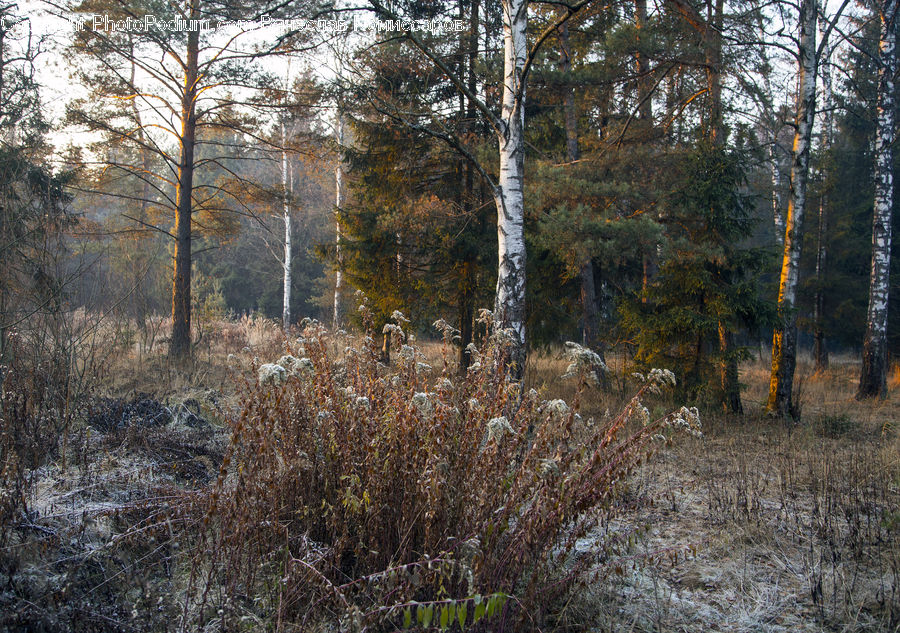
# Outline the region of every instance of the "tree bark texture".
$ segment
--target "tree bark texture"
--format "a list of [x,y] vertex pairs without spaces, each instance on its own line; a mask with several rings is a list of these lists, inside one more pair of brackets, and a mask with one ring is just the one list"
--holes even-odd
[[[340,329],[342,320],[341,307],[343,287],[342,259],[341,248],[341,229],[338,216],[344,203],[343,194],[343,165],[339,156],[335,168],[335,235],[336,265],[333,310],[333,322],[332,327],[335,332]],[[339,151],[343,146],[344,141],[343,112],[339,104],[336,120],[336,139]]]
[[887,331],[893,190],[894,94],[893,76],[896,70],[894,19],[896,14],[897,0],[886,0],[881,7],[880,63],[878,73],[878,98],[875,155],[875,185],[869,301],[861,370],[857,398],[886,397],[887,360]]
[[772,415],[791,416],[796,414],[792,399],[793,381],[796,362],[797,328],[796,300],[799,276],[803,220],[806,209],[810,151],[815,111],[817,62],[816,45],[817,0],[801,0],[799,20],[801,30],[798,54],[799,75],[798,80],[798,101],[796,127],[793,144],[789,203],[785,220],[785,236],[777,306],[779,321],[773,332],[771,377],[766,410]]
[[520,377],[524,369],[527,346],[525,327],[526,256],[524,234],[524,105],[525,99],[523,73],[526,55],[527,0],[502,0],[504,39],[504,77],[501,116],[502,125],[498,135],[499,155],[499,178],[493,194],[497,208],[498,248],[498,275],[495,304],[495,324],[501,328],[509,329],[515,338],[510,356],[512,374]]
[[[171,358],[181,362],[191,356],[191,270],[192,198],[195,144],[196,140],[196,118],[195,107],[197,92],[199,37],[199,29],[188,32],[181,114],[182,131],[180,140],[181,151],[176,194],[176,213],[172,319],[173,327],[169,353]],[[197,0],[191,3],[191,19],[197,19],[199,15]]]

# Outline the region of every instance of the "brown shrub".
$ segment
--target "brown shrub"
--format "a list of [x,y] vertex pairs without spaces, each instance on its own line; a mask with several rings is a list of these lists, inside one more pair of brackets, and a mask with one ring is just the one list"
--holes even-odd
[[[576,553],[603,548],[591,532],[609,512],[619,483],[650,451],[663,426],[697,426],[695,412],[683,410],[652,423],[640,400],[646,390],[657,390],[672,375],[656,372],[619,415],[607,420],[582,420],[578,413],[579,389],[571,406],[560,400],[543,402],[534,390],[527,393],[507,376],[503,331],[490,338],[465,377],[455,377],[450,361],[439,374],[424,364],[420,350],[404,343],[400,325],[393,328],[399,352],[394,366],[379,364],[380,347],[368,336],[344,350],[341,361],[334,360],[325,329],[315,324],[306,328],[292,350],[296,359],[281,359],[289,371],[285,382],[258,379],[242,385],[240,413],[234,418],[232,441],[208,507],[206,540],[192,564],[193,597],[188,611],[198,627],[216,619],[226,631],[242,617],[305,628],[339,619],[348,630],[397,628],[414,612],[425,620],[460,617],[460,612],[493,614],[492,630],[522,630],[540,627],[594,561]],[[644,423],[626,428],[632,416]]]

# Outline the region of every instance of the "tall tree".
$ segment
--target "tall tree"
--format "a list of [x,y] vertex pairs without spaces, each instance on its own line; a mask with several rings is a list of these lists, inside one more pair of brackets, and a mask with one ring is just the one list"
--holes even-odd
[[[214,143],[206,145],[209,151],[201,155],[205,131],[217,128],[241,129],[241,109],[252,105],[253,96],[240,96],[266,85],[265,76],[254,63],[262,56],[279,53],[279,45],[258,45],[253,31],[220,32],[217,27],[229,19],[278,15],[282,3],[255,2],[236,4],[230,0],[186,0],[163,7],[149,6],[142,0],[85,0],[71,9],[78,13],[141,21],[146,13],[170,12],[166,17],[182,20],[184,31],[172,32],[153,27],[128,31],[92,27],[78,32],[73,49],[78,59],[88,61],[77,69],[82,81],[94,90],[94,97],[73,102],[70,112],[70,120],[102,135],[115,146],[136,146],[159,157],[166,170],[146,173],[141,163],[120,160],[118,154],[107,154],[106,166],[145,181],[153,192],[156,220],[135,220],[142,225],[170,236],[174,243],[170,355],[175,360],[185,360],[191,352],[191,284],[192,236],[196,224],[205,222],[200,216],[242,206],[239,200],[218,185],[206,182],[198,190],[196,170],[219,164]],[[122,110],[122,102],[139,103],[139,109]],[[166,216],[174,218],[174,229],[168,231]]]
[[[815,287],[813,315],[814,344],[813,351],[815,371],[820,372],[828,368],[829,360],[825,334],[825,284],[828,243],[828,218],[829,204],[827,186],[829,180],[823,171],[830,155],[829,146],[833,138],[834,102],[832,86],[832,57],[834,53],[833,47],[828,47],[824,55],[822,66],[823,102],[823,120],[820,144],[820,152],[823,158],[823,166],[819,171],[821,189],[819,193],[818,220],[816,236]],[[823,20],[819,26],[824,39],[826,25]]]
[[882,397],[886,396],[887,352],[887,333],[892,213],[893,209],[893,157],[895,98],[894,77],[896,70],[896,30],[897,0],[886,0],[878,6],[878,14],[881,25],[879,48],[877,124],[875,146],[875,187],[872,236],[872,258],[866,332],[864,340],[862,363],[857,398]]
[[57,325],[65,319],[62,310],[66,285],[73,275],[65,266],[65,232],[78,221],[68,204],[65,186],[70,179],[68,174],[55,174],[47,168],[49,152],[44,136],[48,128],[42,115],[36,73],[36,60],[43,42],[33,34],[29,20],[15,5],[0,6],[0,262],[0,346],[0,376],[4,376],[10,362],[10,332],[23,330],[33,322],[43,329],[39,335],[28,337],[37,348],[48,338],[56,354],[51,371],[66,374],[72,355],[72,348],[60,348],[49,326]]
[[[339,216],[344,205],[344,167],[342,157],[338,156],[335,167],[335,198],[334,202],[335,212],[335,262],[336,260],[333,306],[332,325],[334,332],[340,329],[342,318],[341,309],[343,286],[343,278],[341,246],[341,230]],[[344,134],[344,121],[343,102],[341,98],[337,105],[335,119],[335,141],[339,152],[343,151],[345,141]]]
[[793,380],[796,362],[797,328],[796,304],[802,237],[803,218],[806,211],[810,150],[815,112],[817,63],[816,32],[818,9],[816,0],[801,0],[798,19],[800,32],[798,54],[798,89],[796,123],[792,154],[790,196],[785,223],[784,245],[777,305],[779,313],[779,321],[774,330],[772,348],[772,363],[769,393],[766,408],[768,412],[783,416],[795,414],[792,401]]
[[[527,356],[526,323],[526,265],[524,184],[525,178],[525,103],[527,78],[534,58],[546,40],[574,15],[588,5],[588,0],[566,6],[562,16],[552,21],[538,36],[530,50],[527,39],[529,0],[501,0],[500,7],[503,32],[503,63],[500,108],[498,113],[469,87],[465,79],[435,49],[412,31],[403,35],[448,78],[456,90],[473,104],[493,133],[498,149],[498,172],[495,178],[459,139],[440,132],[435,132],[474,164],[489,186],[497,211],[498,269],[494,308],[495,313],[494,326],[512,333],[513,338],[510,354],[511,370],[521,376]],[[394,19],[398,18],[397,14],[377,0],[368,1],[379,16]]]

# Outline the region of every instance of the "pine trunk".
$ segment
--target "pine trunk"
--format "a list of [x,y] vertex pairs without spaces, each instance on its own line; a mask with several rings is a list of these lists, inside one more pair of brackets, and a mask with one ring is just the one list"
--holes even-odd
[[[178,362],[190,358],[191,349],[191,227],[194,154],[196,135],[195,101],[198,70],[199,29],[188,32],[185,66],[185,77],[181,116],[182,128],[181,139],[181,152],[176,191],[176,213],[172,319],[173,327],[169,355]],[[191,4],[191,19],[198,19],[198,9],[196,0]]]
[[816,84],[816,38],[817,0],[801,0],[799,20],[801,29],[798,56],[799,63],[798,100],[797,116],[792,155],[790,196],[785,224],[785,235],[778,298],[779,322],[773,331],[772,362],[769,393],[766,409],[770,414],[789,417],[796,413],[792,400],[793,381],[796,362],[797,328],[796,299],[799,276],[803,218],[806,210],[810,149],[815,110]]
[[723,405],[726,412],[736,414],[743,414],[743,408],[741,399],[738,366],[735,355],[733,333],[727,329],[727,325],[723,321],[719,321],[718,326],[719,345],[722,358],[721,382]]
[[[817,248],[815,274],[816,278],[814,304],[814,345],[813,354],[816,373],[828,369],[829,359],[824,329],[825,303],[825,282],[827,258],[828,206],[826,179],[827,175],[823,171],[822,188],[820,195],[817,234]],[[833,102],[831,64],[830,58],[832,49],[828,51],[821,70],[823,89],[823,120],[821,144],[822,153],[824,154],[829,150],[833,132]],[[819,27],[824,39],[826,24],[824,21]]]
[[[582,265],[580,271],[580,295],[582,310],[582,339],[585,346],[595,351],[602,356],[603,352],[600,343],[598,314],[593,262],[590,256]],[[566,84],[564,99],[564,109],[566,140],[566,157],[568,162],[572,163],[580,159],[577,112],[575,105],[575,91],[570,77],[565,77]],[[559,69],[564,76],[571,72],[571,50],[568,26],[565,22],[559,29],[560,56]]]
[[829,360],[827,345],[824,329],[825,298],[824,285],[825,270],[827,257],[827,214],[826,201],[824,191],[820,199],[817,233],[817,248],[815,274],[816,278],[813,321],[814,337],[813,352],[815,371],[822,372],[828,368]]
[[857,399],[886,396],[887,356],[887,331],[893,189],[894,94],[894,75],[896,64],[894,22],[897,0],[886,0],[882,7],[880,49],[880,65],[878,73],[878,108],[875,151],[875,186],[872,240],[873,248],[870,278],[869,302],[861,371]]
[[512,374],[522,376],[527,355],[525,324],[525,269],[526,257],[524,235],[524,88],[522,77],[526,56],[527,0],[502,0],[504,39],[504,75],[501,117],[502,127],[498,138],[499,152],[499,178],[494,193],[498,219],[498,275],[495,304],[495,326],[511,330],[515,338],[510,357]]
[[[710,142],[717,147],[723,147],[725,142],[724,121],[722,101],[722,77],[721,73],[722,57],[722,30],[724,7],[723,0],[708,4],[707,24],[711,27],[705,31],[705,51],[707,74],[707,88],[710,99],[708,134]],[[740,390],[738,365],[733,336],[726,321],[718,320],[719,366],[722,404],[728,413],[743,414]]]
[[638,110],[642,133],[648,133],[652,128],[653,117],[652,102],[652,96],[653,84],[648,57],[641,50],[642,31],[646,28],[647,16],[647,0],[635,0],[635,27],[637,38],[637,47],[638,51],[635,56],[636,71],[638,86]]

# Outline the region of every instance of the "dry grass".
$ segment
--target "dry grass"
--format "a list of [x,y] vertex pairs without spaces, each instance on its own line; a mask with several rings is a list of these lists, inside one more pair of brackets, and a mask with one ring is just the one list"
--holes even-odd
[[738,419],[707,413],[703,440],[686,439],[652,460],[632,482],[633,494],[656,498],[656,503],[630,515],[625,525],[648,527],[636,545],[635,554],[657,552],[688,544],[696,551],[686,558],[629,566],[624,575],[591,596],[601,615],[595,622],[598,631],[900,631],[900,445],[896,425],[898,404],[894,398],[861,404],[854,399],[858,364],[850,358],[837,358],[826,373],[815,376],[804,358],[798,372],[802,420],[795,426],[761,417],[768,376],[765,360],[748,363],[742,370],[748,416]]
[[[595,564],[599,575],[564,606],[556,621],[559,629],[577,631],[900,631],[900,372],[894,371],[887,400],[858,403],[854,398],[858,369],[856,358],[837,356],[828,371],[816,376],[808,358],[799,359],[796,396],[802,411],[800,422],[790,425],[763,417],[761,410],[767,394],[768,358],[748,362],[740,369],[746,417],[732,418],[710,410],[703,415],[705,438],[683,438],[661,451],[632,476],[619,500],[623,513],[575,547],[588,552],[591,538],[620,543]],[[203,488],[216,466],[225,428],[211,415],[215,437],[173,426],[102,433],[73,425],[66,473],[55,459],[32,473],[28,516],[16,519],[18,526],[2,555],[9,557],[13,546],[21,548],[16,568],[3,567],[10,581],[3,600],[42,620],[31,624],[84,621],[101,630],[158,630],[180,611],[176,598],[181,589],[171,525],[153,521],[161,492]],[[165,360],[167,325],[158,323],[151,337],[136,336],[107,366],[101,393],[126,399],[145,391],[174,410],[185,400],[215,401],[223,420],[237,403],[234,378],[252,377],[258,364],[280,357],[285,343],[276,323],[258,319],[206,323],[191,367],[176,370]],[[556,352],[532,357],[525,382],[544,398],[572,399],[576,385],[560,379],[568,363]],[[619,412],[632,385],[623,384],[623,370],[615,364],[611,390],[583,392],[580,405],[585,418]],[[31,598],[58,600],[57,605],[30,611],[14,598],[23,587]],[[425,343],[423,348],[435,369],[440,370],[441,344]],[[138,543],[143,525],[152,525],[156,544]],[[646,403],[654,415],[675,404],[660,399]],[[141,558],[149,555],[155,566],[145,574]],[[149,617],[140,625],[131,618],[133,610]],[[339,357],[343,346],[336,341],[332,353]]]

